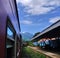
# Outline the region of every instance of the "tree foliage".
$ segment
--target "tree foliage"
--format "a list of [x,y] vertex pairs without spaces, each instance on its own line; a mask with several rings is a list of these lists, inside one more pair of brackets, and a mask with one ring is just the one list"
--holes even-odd
[[36,32],[38,33],[35,33],[33,37],[38,36],[36,35],[40,34],[40,32]]

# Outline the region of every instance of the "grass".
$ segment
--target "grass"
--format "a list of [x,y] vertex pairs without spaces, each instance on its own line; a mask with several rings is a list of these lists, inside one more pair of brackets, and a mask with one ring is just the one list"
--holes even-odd
[[23,47],[22,52],[22,58],[46,58],[46,56],[40,53],[35,51],[28,47]]

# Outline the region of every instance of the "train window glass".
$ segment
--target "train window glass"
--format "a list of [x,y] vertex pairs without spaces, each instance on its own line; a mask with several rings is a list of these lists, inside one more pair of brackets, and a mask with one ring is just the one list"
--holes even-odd
[[36,42],[32,43],[36,46],[38,45],[38,42]]
[[8,27],[7,28],[7,36],[12,37],[13,39],[13,34],[12,30]]
[[46,39],[45,44],[49,44],[49,40],[47,40]]
[[60,37],[59,38],[60,40]]

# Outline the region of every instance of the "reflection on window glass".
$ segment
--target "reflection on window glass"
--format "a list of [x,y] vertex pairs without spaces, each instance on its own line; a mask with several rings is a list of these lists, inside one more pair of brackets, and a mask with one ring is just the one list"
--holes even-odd
[[36,42],[32,43],[36,46],[39,44]]
[[11,37],[13,37],[13,33],[11,29],[9,28],[7,28],[7,35]]

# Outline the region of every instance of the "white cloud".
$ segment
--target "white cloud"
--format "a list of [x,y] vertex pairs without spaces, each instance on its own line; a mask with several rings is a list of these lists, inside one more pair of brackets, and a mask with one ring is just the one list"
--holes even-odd
[[44,14],[48,12],[52,9],[55,9],[52,7],[47,7],[49,8],[45,7],[37,7],[33,8],[27,11],[27,9],[24,11],[33,15],[35,15],[38,14],[36,15],[40,14]]
[[26,15],[23,17],[29,17],[31,15]]
[[17,0],[17,3],[21,3],[25,6],[29,4],[30,2],[30,0]]
[[[44,14],[45,14],[50,11],[54,9],[59,6],[60,6],[60,0],[17,0],[17,2],[21,3],[24,7],[25,5],[25,7],[24,11],[33,15]],[[44,7],[44,6],[48,6],[49,7]]]
[[54,23],[58,21],[59,19],[60,21],[60,17],[56,17],[54,18],[50,18],[50,22],[49,20],[50,23]]
[[26,20],[22,20],[24,21],[19,21],[23,24],[27,24],[28,25],[32,24],[32,21]]
[[21,32],[24,33],[26,32]]
[[42,24],[40,23],[35,22],[28,20],[23,20],[19,22],[22,24],[23,24],[31,26],[40,26]]

